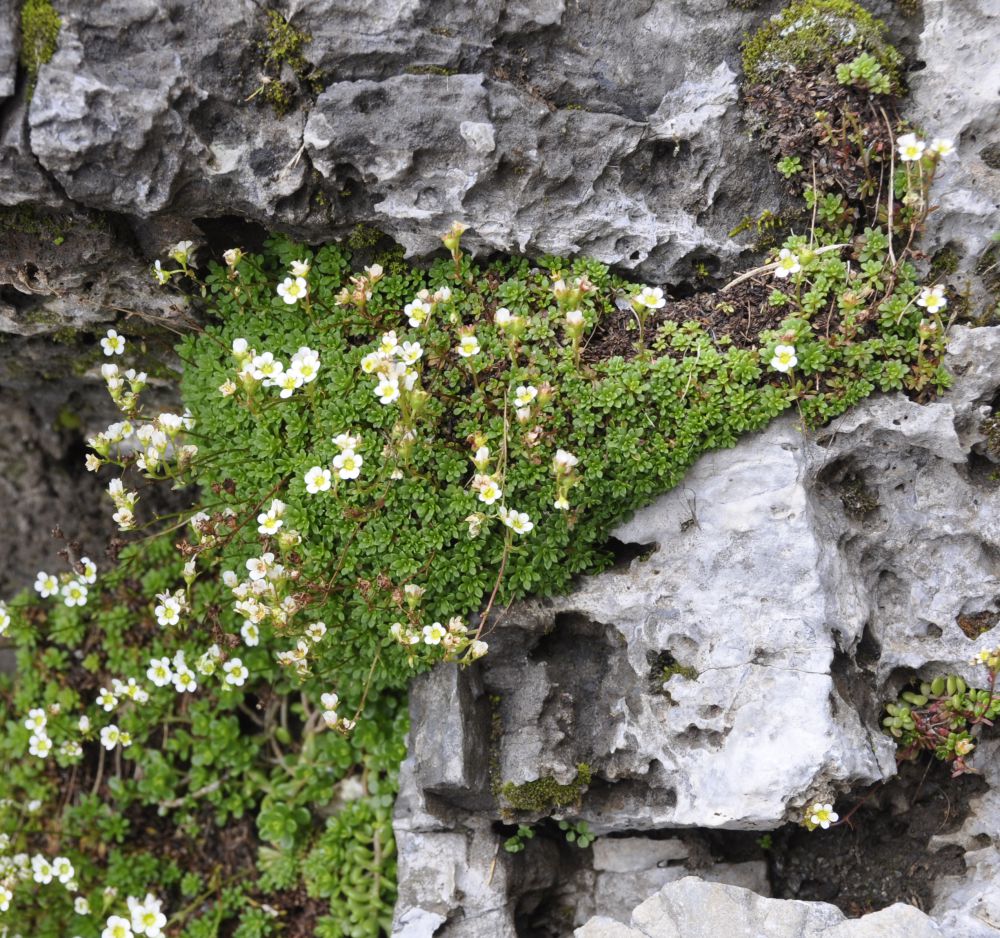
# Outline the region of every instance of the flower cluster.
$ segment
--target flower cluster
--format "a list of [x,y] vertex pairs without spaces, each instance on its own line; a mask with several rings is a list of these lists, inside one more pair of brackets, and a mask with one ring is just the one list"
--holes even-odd
[[[279,397],[286,400],[298,390],[316,380],[321,365],[318,353],[307,346],[301,346],[291,357],[288,368],[270,352],[257,353],[256,349],[250,348],[246,339],[238,338],[232,342],[232,352],[240,367],[237,378],[249,394],[259,384],[265,387],[279,387]],[[234,395],[239,385],[232,379],[228,379],[218,388],[221,395],[226,397]]]
[[579,483],[580,479],[576,471],[579,461],[575,455],[563,449],[557,449],[552,465],[556,481],[556,497],[553,503],[555,509],[565,511],[570,507],[568,496],[572,487]]
[[[476,447],[472,460],[475,471],[470,484],[479,501],[487,506],[492,506],[503,499],[502,483],[496,470],[490,471],[492,456],[488,447],[479,439],[474,439]],[[535,526],[527,513],[510,509],[501,503],[497,507],[495,516],[515,534],[528,534]],[[473,538],[478,536],[484,523],[489,516],[481,512],[475,512],[466,519],[469,526],[469,536]],[[529,394],[529,389],[523,386],[517,389],[522,400],[534,400],[535,394]]]
[[898,137],[896,143],[898,158],[905,163],[919,162],[926,156],[934,160],[952,155],[955,151],[953,140],[945,138],[935,137],[928,143],[920,139],[913,133],[908,133]]
[[343,289],[336,295],[336,302],[342,306],[353,306],[363,312],[372,297],[374,286],[385,276],[381,264],[375,264],[365,268],[362,275],[351,276],[349,280],[350,286]]
[[397,403],[412,413],[426,395],[417,388],[419,374],[415,367],[423,355],[423,349],[419,341],[398,341],[395,330],[383,334],[377,348],[363,357],[359,366],[363,374],[376,377],[377,384],[373,392],[382,405]]
[[451,290],[447,287],[442,287],[433,292],[423,289],[417,292],[415,298],[404,306],[404,313],[407,317],[409,325],[414,328],[421,328],[429,326],[433,313],[438,305],[445,303],[451,299]]
[[420,646],[443,649],[445,661],[454,661],[461,657],[464,663],[469,663],[485,655],[488,650],[488,644],[470,635],[469,630],[462,618],[456,615],[449,619],[447,626],[438,621],[419,627],[417,616],[413,616],[411,623],[394,622],[389,629],[390,636],[406,649],[411,665],[415,659],[415,649]]
[[329,491],[332,485],[333,471],[336,471],[338,479],[346,481],[357,480],[365,460],[358,452],[362,439],[349,433],[341,433],[332,439],[340,451],[331,462],[332,469],[321,466],[313,466],[305,473],[304,480],[307,494],[314,494]]

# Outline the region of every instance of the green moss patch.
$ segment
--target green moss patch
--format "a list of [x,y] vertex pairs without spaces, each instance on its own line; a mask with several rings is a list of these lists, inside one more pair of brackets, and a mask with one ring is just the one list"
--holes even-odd
[[822,63],[832,68],[862,52],[867,52],[877,60],[895,88],[901,88],[900,72],[903,60],[899,52],[886,40],[886,26],[862,7],[848,0],[796,0],[749,38],[742,47],[744,72],[749,83],[758,83],[770,80],[774,75]]
[[29,100],[34,90],[41,65],[48,63],[56,52],[58,35],[63,22],[49,0],[25,0],[21,10],[21,42],[20,63],[27,73],[28,79],[27,95]]

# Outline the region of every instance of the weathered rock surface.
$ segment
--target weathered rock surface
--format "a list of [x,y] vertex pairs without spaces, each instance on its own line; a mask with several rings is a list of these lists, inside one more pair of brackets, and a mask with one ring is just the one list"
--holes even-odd
[[945,934],[925,914],[910,906],[898,904],[855,920],[847,920],[842,912],[833,905],[764,898],[748,890],[733,886],[706,883],[693,877],[688,877],[667,886],[633,911],[629,926],[608,918],[596,918],[574,932],[576,938],[717,938],[720,934],[737,938],[901,938],[944,938]]
[[[948,361],[956,387],[936,402],[922,407],[898,395],[874,398],[815,434],[807,434],[789,417],[729,450],[708,454],[689,473],[681,487],[639,512],[614,535],[633,557],[603,575],[583,578],[573,594],[515,607],[490,636],[491,651],[476,672],[441,669],[422,679],[413,693],[413,741],[398,818],[402,841],[400,914],[429,907],[419,885],[424,864],[436,870],[439,838],[472,828],[482,837],[484,818],[535,820],[547,814],[586,820],[598,834],[628,834],[628,860],[614,859],[603,845],[587,865],[565,865],[547,888],[550,897],[573,895],[570,907],[624,916],[629,901],[691,869],[690,847],[707,828],[766,829],[799,817],[804,804],[892,775],[894,746],[879,726],[882,704],[913,677],[954,671],[980,682],[968,659],[990,636],[973,641],[961,628],[965,616],[1000,611],[1000,489],[980,429],[1000,386],[1000,328],[954,331]],[[937,915],[967,930],[1000,907],[987,882],[1000,866],[995,839],[997,805],[991,789],[952,841],[974,851],[969,883],[942,883]],[[549,778],[571,785],[582,763],[594,774],[578,805],[530,814],[512,811],[504,798],[490,806],[491,788]],[[451,904],[438,892],[432,910],[450,923],[467,912],[470,893],[456,890]],[[843,935],[900,934],[887,911],[860,930]],[[692,828],[693,841],[641,840],[641,831]],[[495,909],[512,899],[494,879],[489,901]],[[517,871],[517,861],[498,852],[498,866]],[[720,877],[731,884],[740,871],[728,863]],[[975,761],[988,766],[991,750],[983,749]],[[664,666],[679,672],[662,681]],[[926,920],[923,934],[940,933]],[[427,815],[412,811],[421,798]]]
[[961,158],[948,163],[934,192],[938,206],[926,248],[949,247],[961,256],[962,267],[975,283],[977,262],[989,245],[988,236],[997,229],[1000,210],[1000,141],[996,129],[1000,120],[1000,63],[996,55],[996,38],[1000,25],[1000,8],[990,0],[922,0],[923,25],[914,55],[924,66],[912,74],[910,112],[914,121],[939,135],[954,138]]

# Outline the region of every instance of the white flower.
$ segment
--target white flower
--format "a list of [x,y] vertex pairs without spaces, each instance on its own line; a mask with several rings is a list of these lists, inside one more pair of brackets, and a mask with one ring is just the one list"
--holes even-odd
[[140,704],[148,702],[149,696],[147,692],[136,682],[135,678],[129,677],[126,683],[114,678],[114,693],[120,697],[126,697],[135,701]]
[[422,326],[428,319],[432,311],[432,306],[426,303],[419,297],[406,304],[403,311],[408,318],[409,325],[414,328]]
[[286,304],[291,305],[297,303],[297,301],[307,295],[308,289],[307,281],[302,277],[297,275],[294,279],[290,277],[286,278],[277,288],[277,292]]
[[170,280],[170,274],[162,269],[161,261],[157,259],[154,263],[153,268],[154,277],[160,285],[164,285]]
[[839,815],[833,811],[833,804],[827,804],[817,803],[812,806],[810,813],[810,823],[823,829],[828,829],[831,824],[839,820]]
[[561,495],[555,499],[553,503],[553,508],[560,510],[568,510],[570,506],[567,496]]
[[255,380],[262,381],[262,380],[275,381],[282,373],[284,369],[283,363],[275,359],[273,353],[266,352],[259,355],[254,356],[252,360],[252,374]]
[[233,340],[231,347],[234,357],[241,358],[247,354],[249,349],[248,339],[240,337]]
[[81,733],[85,734],[89,732],[91,727],[91,723],[89,717],[85,714],[80,716],[78,723],[78,728]]
[[303,278],[309,275],[310,265],[308,261],[292,261],[290,265],[290,269],[293,276],[297,278]]
[[105,929],[102,933],[101,938],[132,938],[133,933],[130,921],[118,915],[112,915],[107,920]]
[[28,715],[24,722],[24,727],[33,732],[37,732],[44,731],[47,724],[47,717],[44,709],[40,708],[34,708],[29,710]]
[[319,642],[323,637],[326,634],[327,628],[324,622],[320,621],[311,624],[305,629],[305,633],[313,642]]
[[488,652],[488,645],[486,642],[479,640],[474,640],[470,643],[469,652],[471,658],[476,659],[483,657]]
[[163,687],[171,683],[173,679],[173,672],[171,667],[170,660],[166,657],[157,659],[153,658],[146,673],[147,678],[157,687]]
[[119,526],[122,531],[131,529],[134,525],[134,515],[131,509],[125,507],[121,507],[114,512],[112,518]]
[[511,323],[514,317],[512,315],[509,309],[502,307],[497,309],[494,315],[494,322],[499,328],[504,329]]
[[122,355],[125,349],[125,339],[121,336],[113,329],[109,329],[105,337],[100,342],[102,348],[106,356],[118,355]]
[[161,603],[154,608],[154,611],[158,624],[162,627],[179,625],[181,609],[181,603],[176,597],[163,597]]
[[79,915],[86,915],[90,914],[90,905],[88,900],[82,896],[77,896],[74,900],[74,912]]
[[403,362],[409,365],[415,364],[421,358],[423,351],[421,344],[418,342],[411,342],[407,341],[397,348],[396,353]]
[[392,356],[395,352],[398,344],[395,329],[383,334],[380,341],[379,351],[385,356]]
[[170,248],[168,253],[171,258],[182,264],[186,264],[192,252],[193,242],[189,240],[182,240]]
[[779,253],[776,267],[773,274],[780,279],[784,279],[791,275],[801,271],[801,264],[798,256],[790,250],[786,248],[782,248]]
[[52,749],[53,743],[44,732],[32,734],[29,739],[29,754],[43,759],[48,757]]
[[73,865],[68,858],[60,856],[55,858],[52,862],[53,871],[56,877],[64,886],[73,880],[75,873]]
[[516,388],[516,395],[514,399],[515,407],[522,408],[531,404],[537,396],[538,392],[534,386],[529,385],[527,386],[521,385]]
[[925,144],[916,137],[912,132],[899,137],[897,141],[897,149],[900,160],[904,162],[911,162],[920,160],[925,150]]
[[274,553],[269,551],[264,553],[258,558],[250,558],[245,563],[246,568],[252,581],[259,581],[265,579],[272,568],[274,564]]
[[553,459],[553,464],[556,471],[571,469],[578,465],[579,460],[574,454],[562,449],[558,449]]
[[223,669],[226,673],[225,680],[228,685],[235,686],[242,686],[249,675],[249,671],[242,663],[241,659],[237,658],[232,658],[223,664]]
[[422,628],[423,640],[426,645],[438,645],[447,633],[445,627],[439,622],[435,622],[431,625]]
[[941,157],[946,157],[952,155],[955,151],[954,143],[951,139],[934,137],[931,141],[929,148],[932,152]]
[[185,666],[175,670],[173,678],[174,687],[177,693],[194,692],[197,688],[197,678],[196,673]]
[[301,376],[304,383],[309,383],[316,379],[321,362],[318,352],[307,346],[301,346],[291,358],[291,369]]
[[283,399],[291,398],[293,392],[303,385],[304,380],[294,365],[289,370],[284,372],[276,378],[266,383],[271,386],[275,386],[280,388],[279,397]]
[[647,286],[642,288],[639,294],[632,298],[633,304],[653,310],[662,308],[666,302],[664,298],[663,290],[659,287],[651,288]]
[[31,859],[32,878],[34,882],[41,884],[47,884],[51,882],[54,876],[54,872],[50,863],[44,856],[37,854]]
[[304,477],[307,493],[311,494],[315,494],[329,490],[331,486],[332,475],[330,470],[317,466],[313,466],[307,471]]
[[245,644],[249,647],[256,647],[259,643],[259,627],[251,621],[245,621],[241,628],[240,632]]
[[525,534],[530,532],[534,526],[527,513],[500,508],[500,517],[504,524],[517,534]]
[[360,438],[348,433],[341,433],[336,436],[332,440],[337,447],[343,451],[349,450],[353,451],[356,450],[361,441]]
[[473,462],[476,467],[481,470],[485,468],[488,464],[490,459],[490,451],[488,447],[484,445],[479,447],[472,459]]
[[916,302],[919,306],[924,307],[928,313],[936,313],[944,309],[947,305],[947,301],[944,295],[944,285],[938,284],[931,288],[927,287],[923,287]]
[[275,515],[271,510],[267,512],[261,513],[257,516],[258,526],[258,533],[269,536],[276,534],[283,524],[283,520]]
[[459,344],[455,350],[460,357],[469,358],[478,354],[481,350],[477,337],[473,334],[461,336]]
[[321,695],[321,702],[324,709],[329,710],[333,710],[339,705],[339,696],[333,692],[326,692]]
[[774,351],[774,355],[770,362],[770,366],[776,370],[785,373],[794,368],[797,363],[796,351],[793,345],[777,345]]
[[159,938],[167,922],[167,918],[161,911],[161,902],[151,894],[147,894],[142,902],[132,897],[128,897],[127,902],[131,919],[131,925],[136,935],[144,935],[148,938]]
[[43,599],[56,595],[59,591],[59,585],[56,577],[41,570],[37,575],[34,587]]
[[576,309],[566,312],[566,323],[572,327],[581,327],[584,323],[584,317],[582,311]]
[[106,712],[110,712],[118,705],[118,700],[115,695],[102,686],[96,700],[96,704]]
[[97,566],[87,557],[81,557],[79,563],[84,571],[81,578],[86,584],[95,584],[97,577]]
[[363,462],[363,458],[359,455],[355,454],[352,450],[346,450],[336,456],[333,460],[333,467],[338,470],[339,479],[350,480],[358,478]]
[[398,381],[395,377],[384,375],[380,377],[378,385],[374,390],[374,394],[380,399],[380,403],[384,405],[391,404],[399,398],[400,392]]
[[67,607],[80,606],[86,605],[88,594],[88,590],[86,584],[81,580],[73,580],[63,586],[61,590],[64,603]]
[[244,253],[238,248],[232,248],[223,252],[223,259],[227,266],[234,268],[238,265]]
[[502,491],[494,479],[487,476],[479,487],[478,499],[486,505],[492,505],[502,497]]
[[101,729],[100,734],[100,741],[102,745],[106,750],[110,751],[114,749],[121,739],[121,732],[115,724],[111,724]]

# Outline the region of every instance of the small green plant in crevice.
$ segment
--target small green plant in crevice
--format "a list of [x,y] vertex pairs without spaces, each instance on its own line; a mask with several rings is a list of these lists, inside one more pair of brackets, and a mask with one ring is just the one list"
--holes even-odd
[[873,59],[893,89],[901,88],[902,55],[888,43],[886,25],[852,0],[795,0],[777,15],[766,22],[742,47],[744,73],[749,83],[767,82],[773,74],[792,68],[825,64],[834,69],[847,54],[859,55],[866,52]]
[[898,741],[897,759],[903,760],[915,758],[926,750],[952,767],[952,778],[973,770],[965,761],[975,750],[978,735],[983,727],[991,727],[1000,714],[1000,695],[996,691],[997,674],[1000,669],[1000,648],[981,650],[972,660],[973,664],[984,666],[987,673],[986,687],[970,687],[962,677],[957,675],[943,675],[921,683],[918,689],[903,691],[896,702],[887,705],[883,725]]
[[27,75],[26,97],[30,101],[34,91],[40,67],[51,60],[56,51],[62,20],[49,0],[24,0],[20,14],[21,38],[20,63]]
[[534,838],[535,834],[533,827],[529,825],[519,824],[516,833],[505,840],[503,846],[505,850],[509,853],[515,854],[523,851],[528,840]]
[[519,785],[508,781],[500,786],[501,804],[505,812],[519,811],[548,814],[555,808],[565,808],[579,803],[592,778],[592,772],[589,765],[582,763],[577,766],[577,776],[569,783],[563,785],[550,776],[527,782]]
[[590,846],[597,837],[590,830],[587,821],[570,822],[565,820],[558,821],[558,829],[564,832],[566,841],[584,849]]
[[852,85],[866,89],[874,94],[885,95],[892,92],[892,83],[888,74],[884,71],[881,63],[873,56],[867,52],[863,52],[849,62],[839,64],[836,69],[836,75],[839,82],[845,85]]
[[277,116],[282,116],[290,111],[300,93],[315,94],[322,90],[324,79],[322,73],[315,68],[304,55],[304,47],[313,40],[310,34],[293,26],[279,11],[271,9],[266,11],[267,22],[265,38],[257,45],[263,56],[261,84],[246,100],[250,101],[259,96],[270,105]]

